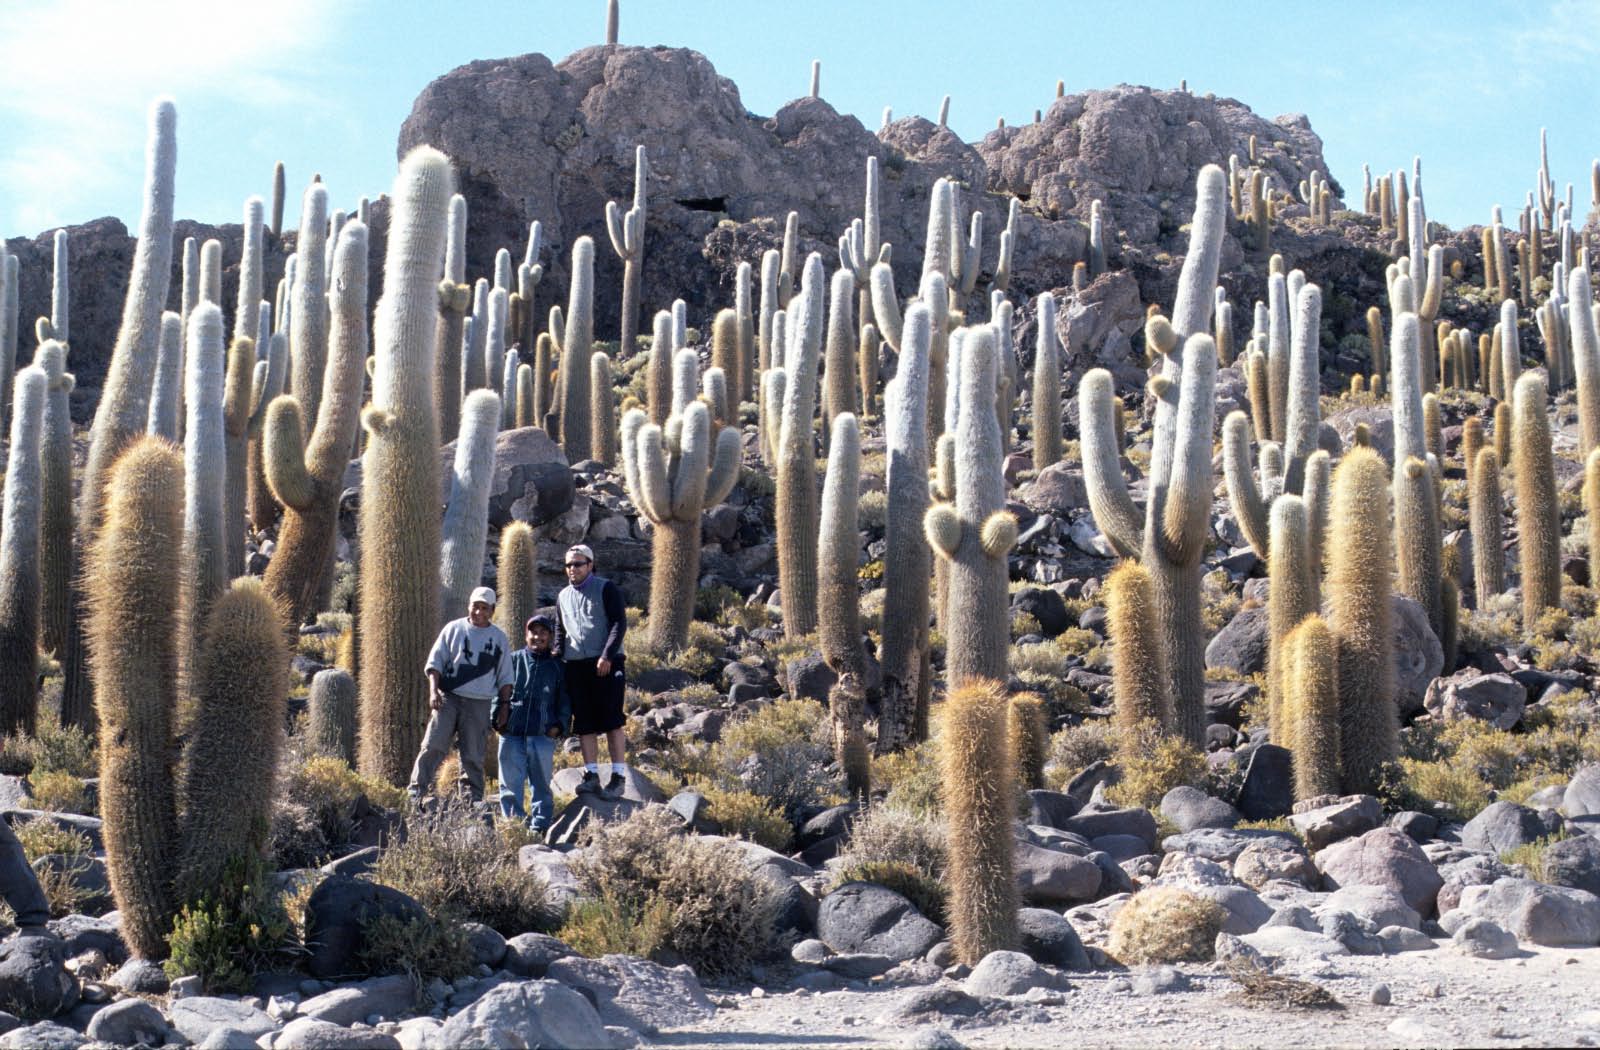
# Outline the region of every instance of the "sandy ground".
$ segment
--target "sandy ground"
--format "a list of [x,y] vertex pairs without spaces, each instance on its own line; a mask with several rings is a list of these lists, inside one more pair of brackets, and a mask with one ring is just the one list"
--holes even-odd
[[[1279,973],[1316,982],[1340,1001],[1344,1010],[1296,1010],[1242,1002],[1235,983],[1206,965],[1180,967],[1193,983],[1191,991],[1152,995],[1134,994],[1123,973],[1072,974],[1068,991],[1016,997],[978,1017],[899,1018],[894,1008],[915,989],[859,987],[827,992],[712,993],[722,1005],[713,1018],[693,1027],[663,1031],[643,1045],[683,1047],[953,1047],[939,1030],[968,1047],[1198,1047],[1203,1048],[1600,1046],[1600,949],[1533,949],[1512,960],[1484,961],[1457,955],[1442,941],[1440,949],[1383,957],[1338,957],[1325,962],[1286,964]],[[1379,982],[1390,986],[1391,1005],[1373,1005],[1372,990]]]

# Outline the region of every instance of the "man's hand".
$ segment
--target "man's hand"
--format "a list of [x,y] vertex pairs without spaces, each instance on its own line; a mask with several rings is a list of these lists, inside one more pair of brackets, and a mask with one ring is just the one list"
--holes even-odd
[[430,701],[430,709],[435,711],[443,709],[445,698],[443,692],[436,687],[432,691]]
[[609,659],[602,657],[597,660],[596,669],[598,677],[606,677],[610,675],[612,668],[612,664]]
[[503,734],[509,723],[509,711],[502,713],[494,722],[492,727],[495,732]]

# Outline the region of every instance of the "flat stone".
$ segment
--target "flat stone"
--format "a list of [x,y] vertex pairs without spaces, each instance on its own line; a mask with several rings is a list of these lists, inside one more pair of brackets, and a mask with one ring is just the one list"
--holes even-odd
[[867,980],[887,973],[898,965],[897,961],[885,955],[868,953],[846,953],[828,956],[820,961],[826,970],[848,980]]
[[1161,799],[1160,812],[1184,833],[1201,828],[1231,828],[1240,821],[1240,814],[1233,806],[1191,786],[1183,785],[1172,789]]
[[158,995],[166,993],[171,984],[161,964],[153,961],[140,959],[130,959],[107,979],[107,983],[128,993]]
[[1339,799],[1336,803],[1293,814],[1289,817],[1290,822],[1301,835],[1310,850],[1315,851],[1340,840],[1361,834],[1382,824],[1382,806],[1375,797],[1368,795],[1354,795]]
[[277,1023],[265,1012],[244,1002],[209,996],[195,996],[173,1001],[168,1008],[170,1025],[192,1043],[200,1044],[216,1029],[227,1028],[254,1037],[277,1029]]
[[1182,971],[1172,965],[1158,965],[1139,970],[1133,975],[1132,982],[1133,991],[1137,995],[1154,995],[1176,993],[1190,990],[1193,984]]
[[1347,885],[1370,885],[1387,887],[1397,891],[1406,904],[1423,916],[1432,915],[1443,879],[1424,853],[1410,837],[1394,828],[1375,828],[1358,837],[1338,842],[1315,854],[1313,859],[1331,890]]
[[821,900],[817,918],[817,936],[837,953],[863,952],[886,955],[899,961],[920,958],[945,936],[940,928],[918,912],[905,897],[884,887],[864,882],[849,882],[835,889]]
[[459,1047],[502,1048],[588,1048],[612,1045],[598,1011],[582,993],[555,980],[531,980],[497,985],[450,1018],[429,1036],[428,1047],[443,1050]]
[[1437,947],[1433,939],[1419,930],[1401,926],[1386,926],[1379,930],[1377,936],[1382,943],[1386,954],[1398,954],[1406,952],[1431,950]]
[[625,1025],[650,1035],[663,1028],[684,1026],[710,1017],[714,1010],[693,970],[685,964],[669,968],[648,960],[624,955],[608,955],[596,960],[573,956],[552,962],[547,972],[549,978],[591,996],[604,1023]]
[[87,1042],[85,1037],[71,1028],[53,1022],[40,1022],[25,1027],[15,1028],[0,1036],[0,1050],[76,1050]]
[[377,977],[328,991],[300,1003],[298,1015],[342,1026],[348,1026],[376,1014],[392,1019],[410,1011],[417,997],[417,990],[410,978],[403,975]]
[[395,1036],[369,1028],[355,1030],[325,1021],[312,1018],[302,1017],[290,1021],[272,1042],[273,1050],[400,1050],[401,1044]]
[[1200,829],[1195,831],[1169,836],[1161,841],[1162,849],[1167,852],[1181,851],[1194,854],[1219,863],[1231,863],[1250,846],[1260,843],[1276,844],[1288,848],[1300,848],[1300,840],[1286,832],[1261,829]]
[[1027,791],[1029,812],[1026,822],[1033,825],[1045,825],[1059,829],[1082,809],[1082,802],[1069,794],[1041,789]]

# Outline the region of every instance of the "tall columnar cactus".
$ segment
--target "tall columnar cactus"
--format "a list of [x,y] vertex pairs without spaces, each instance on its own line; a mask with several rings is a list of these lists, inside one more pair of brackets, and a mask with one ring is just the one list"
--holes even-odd
[[66,344],[70,338],[70,236],[64,228],[55,232],[53,242],[52,291],[50,318],[51,324],[51,337]]
[[486,299],[485,332],[482,350],[484,362],[485,388],[503,394],[507,355],[507,335],[509,320],[509,298],[504,288],[492,288]]
[[177,831],[172,767],[173,725],[178,692],[177,611],[172,599],[182,535],[182,507],[173,497],[183,486],[183,468],[177,451],[158,438],[143,438],[129,446],[107,478],[104,522],[86,558],[87,615],[85,624],[100,727],[100,808],[109,879],[121,918],[121,936],[136,955],[154,960],[163,957],[174,913],[171,853]]
[[472,390],[485,387],[490,381],[484,370],[485,346],[488,321],[488,300],[490,288],[487,279],[479,278],[474,284],[470,312],[464,319],[464,334],[461,369],[461,386],[463,396]]
[[1393,649],[1389,502],[1389,471],[1380,456],[1369,448],[1349,449],[1334,474],[1331,534],[1339,539],[1328,548],[1328,570],[1325,587],[1331,611],[1329,622],[1334,638],[1338,688],[1342,790],[1369,794],[1379,785],[1383,766],[1397,757],[1399,749]]
[[1310,615],[1284,639],[1285,721],[1293,748],[1295,797],[1302,800],[1339,792],[1341,780],[1340,716],[1335,635],[1320,615]]
[[10,391],[16,356],[20,300],[18,289],[19,260],[5,251],[0,240],[0,400]]
[[692,401],[681,414],[672,415],[665,428],[649,423],[643,410],[629,410],[622,423],[624,477],[630,497],[654,526],[649,621],[649,644],[652,651],[665,655],[682,649],[687,643],[699,578],[702,510],[724,500],[739,476],[740,440],[735,428],[724,428],[712,443],[710,414],[703,402]]
[[220,306],[222,301],[222,245],[220,240],[214,238],[204,241],[200,250],[199,289],[197,302],[211,302]]
[[749,262],[740,262],[736,270],[735,289],[735,315],[737,323],[737,357],[739,362],[738,385],[732,391],[736,405],[753,400],[756,380],[756,322],[752,302],[752,268]]
[[1006,730],[1007,701],[1002,683],[977,681],[955,689],[945,704],[943,730],[940,739],[941,798],[946,811],[949,846],[949,927],[959,960],[972,966],[992,951],[1013,948],[1017,938],[1017,891],[1014,872],[1015,765]]
[[[736,411],[743,381],[740,336],[740,317],[734,309],[725,309],[718,311],[713,321],[711,337],[711,366],[723,371],[729,391],[731,410]],[[724,422],[735,417],[724,417]]]
[[1146,326],[1162,359],[1161,370],[1150,385],[1157,402],[1143,535],[1134,526],[1138,517],[1120,470],[1109,374],[1080,387],[1086,479],[1097,524],[1120,553],[1141,550],[1141,560],[1152,576],[1159,639],[1166,655],[1167,686],[1179,732],[1190,741],[1201,742],[1205,728],[1203,651],[1205,638],[1200,605],[1200,560],[1209,531],[1212,435],[1216,365],[1215,344],[1209,333],[1226,207],[1225,175],[1212,164],[1201,170],[1189,249],[1182,269],[1172,321]]
[[1281,743],[1289,729],[1284,709],[1286,693],[1284,639],[1307,616],[1317,611],[1320,604],[1317,573],[1310,556],[1310,520],[1305,501],[1292,494],[1285,494],[1274,502],[1271,513],[1270,548],[1268,563],[1270,573],[1267,682],[1269,725],[1275,741]]
[[1600,339],[1594,314],[1590,272],[1584,265],[1573,269],[1568,276],[1568,323],[1570,327],[1572,361],[1576,380],[1582,453],[1586,456],[1600,445]]
[[0,528],[0,733],[33,733],[35,726],[38,700],[37,641],[39,632],[41,585],[39,560],[42,490],[41,445],[44,408],[50,382],[44,370],[32,365],[16,374]]
[[257,364],[254,343],[242,339],[233,341],[227,352],[224,391],[224,457],[221,464],[223,471],[223,531],[228,579],[245,572],[245,513],[247,489],[248,441],[254,380]]
[[658,311],[654,318],[652,342],[649,359],[647,364],[646,391],[647,410],[651,421],[663,426],[672,412],[673,378],[672,317],[668,311]]
[[640,289],[643,265],[643,248],[646,225],[648,166],[645,146],[637,145],[635,153],[635,166],[633,204],[625,213],[615,201],[608,201],[606,207],[607,228],[613,250],[624,261],[624,272],[619,347],[619,353],[624,360],[635,351],[640,304]]
[[1496,328],[1500,335],[1500,353],[1502,384],[1508,400],[1514,400],[1513,391],[1522,371],[1520,338],[1517,325],[1517,306],[1514,300],[1507,298],[1501,303],[1501,319]]
[[1037,302],[1037,321],[1038,327],[1033,379],[1032,404],[1034,418],[1033,463],[1035,471],[1041,471],[1059,461],[1062,454],[1061,399],[1061,347],[1056,325],[1055,299],[1048,291],[1039,295]]
[[1514,401],[1514,425],[1512,441],[1521,568],[1524,626],[1529,628],[1543,609],[1559,606],[1561,589],[1560,524],[1559,496],[1555,480],[1544,377],[1539,372],[1529,372],[1516,381]]
[[[268,485],[285,510],[276,549],[265,574],[265,583],[292,626],[303,622],[316,612],[316,597],[337,538],[338,501],[359,419],[368,333],[367,314],[368,230],[360,221],[345,223],[336,245],[332,294],[332,338],[322,386],[325,394],[307,443],[301,405],[291,394],[277,398],[267,408],[263,436],[263,459]],[[426,505],[437,505],[437,481]],[[384,540],[388,547],[402,542],[399,536]],[[388,508],[386,513],[397,514],[399,508]],[[428,458],[436,463],[436,450]]]
[[855,415],[845,411],[835,417],[823,490],[818,545],[818,618],[820,651],[828,666],[839,676],[840,683],[829,696],[836,756],[845,774],[848,793],[853,797],[866,796],[870,783],[861,704],[855,702],[864,689],[865,655],[861,640],[858,573],[860,545],[857,517],[860,464],[860,432]]
[[214,303],[202,302],[191,314],[186,361],[186,439],[184,447],[183,524],[181,575],[178,590],[183,616],[179,646],[179,660],[186,673],[192,666],[213,602],[227,588],[230,577],[226,529],[224,481],[226,446],[224,407],[225,353],[222,312]]
[[1281,444],[1287,439],[1287,404],[1290,386],[1289,374],[1291,366],[1291,303],[1285,275],[1275,271],[1268,277],[1268,299],[1269,321],[1267,348],[1268,392],[1271,438]]
[[1285,491],[1299,494],[1303,489],[1305,464],[1310,455],[1317,450],[1320,424],[1319,400],[1320,392],[1319,336],[1322,301],[1322,294],[1318,285],[1307,283],[1299,291],[1295,300],[1289,360],[1284,447],[1285,465]]
[[190,722],[180,777],[181,821],[175,896],[177,901],[194,901],[217,889],[242,862],[257,857],[266,846],[287,707],[289,653],[279,610],[258,579],[243,577],[213,605],[192,679],[196,715]]
[[561,343],[560,385],[562,393],[560,409],[562,447],[569,461],[576,462],[589,457],[592,449],[592,427],[589,386],[591,371],[589,359],[593,349],[593,283],[594,243],[589,237],[580,237],[573,245],[569,299],[565,320],[565,330]]
[[502,414],[499,396],[485,389],[471,392],[463,402],[461,422],[452,469],[450,495],[443,519],[440,561],[440,610],[442,618],[453,618],[467,607],[469,594],[481,583],[487,532],[489,491],[494,471],[495,446]]
[[590,390],[591,394],[591,413],[594,429],[591,457],[608,468],[616,464],[618,441],[615,404],[616,400],[610,357],[602,352],[596,352],[591,358]]
[[178,440],[183,431],[178,418],[180,407],[183,401],[182,387],[184,382],[184,328],[181,315],[167,310],[163,314],[146,428],[148,432],[170,440]]
[[358,689],[355,680],[347,670],[335,667],[316,672],[312,680],[309,693],[307,730],[311,746],[319,753],[339,758],[347,764],[354,764],[356,756],[355,744],[356,738]]
[[1131,558],[1122,562],[1106,579],[1107,628],[1112,648],[1112,683],[1115,722],[1127,742],[1136,739],[1145,723],[1153,723],[1165,732],[1173,728],[1173,709],[1166,689],[1165,656],[1157,637],[1153,588],[1149,571]]
[[831,278],[824,369],[823,414],[824,436],[830,438],[833,421],[841,414],[855,414],[855,355],[857,347],[858,333],[854,317],[854,278],[848,270],[840,269]]
[[259,305],[264,293],[264,204],[260,197],[250,197],[244,205],[243,238],[233,335],[235,339],[247,339],[253,344],[258,341]]
[[536,576],[536,544],[532,528],[526,522],[514,521],[501,530],[496,581],[498,602],[495,612],[495,621],[507,634],[514,647],[521,642],[527,620],[538,612],[538,598]]
[[880,654],[883,673],[883,695],[876,748],[881,755],[904,747],[911,739],[920,697],[926,695],[930,685],[925,674],[929,610],[930,551],[921,526],[928,504],[928,380],[931,313],[926,304],[914,304],[906,311],[898,366],[885,394],[886,505],[884,585],[885,608],[895,612],[884,618]]
[[882,241],[879,208],[880,169],[878,157],[871,155],[866,158],[865,192],[862,218],[853,220],[850,227],[839,241],[840,266],[852,274],[858,294],[857,313],[863,324],[871,315],[870,271],[878,261],[887,259],[886,246]]
[[1443,627],[1441,547],[1439,536],[1439,501],[1433,473],[1425,460],[1412,457],[1396,464],[1394,475],[1394,501],[1397,573],[1397,590],[1421,604],[1436,635],[1442,637]]
[[1103,202],[1099,200],[1091,201],[1089,229],[1088,262],[1088,276],[1092,281],[1107,270],[1107,257],[1104,233]]
[[315,419],[319,409],[328,352],[328,317],[325,301],[328,291],[326,256],[329,202],[327,191],[322,184],[312,183],[303,196],[300,229],[297,241],[297,278],[292,293],[290,341],[293,350],[289,391],[301,405],[306,420]]
[[764,374],[770,367],[780,366],[783,353],[780,347],[775,355],[773,351],[772,318],[785,307],[779,303],[779,286],[781,263],[781,255],[777,249],[769,249],[763,254],[759,276],[759,303],[756,332],[757,370]]
[[[41,420],[40,451],[40,537],[38,553],[41,577],[41,619],[40,642],[45,650],[61,655],[74,620],[73,584],[75,565],[73,542],[72,465],[72,429],[68,396],[75,383],[73,375],[65,372],[66,344],[46,339],[40,341],[32,362],[45,373],[47,385]],[[83,721],[69,718],[69,712],[62,711],[65,724],[84,725]]]
[[404,784],[420,741],[425,708],[423,678],[418,672],[417,654],[427,651],[439,626],[438,566],[440,553],[438,439],[434,402],[438,265],[444,253],[448,202],[454,189],[449,160],[440,152],[426,147],[413,150],[402,163],[395,187],[383,292],[374,317],[375,370],[372,381],[372,404],[362,415],[368,434],[359,530],[363,561],[382,570],[360,573],[362,723],[358,757],[363,773]]
[[947,680],[956,688],[981,680],[1003,682],[1007,674],[1008,631],[1007,556],[1017,537],[1017,521],[1005,508],[1005,485],[1001,465],[1004,453],[999,426],[992,409],[998,367],[995,331],[990,325],[967,329],[961,345],[960,408],[956,430],[955,503],[939,503],[930,508],[924,521],[928,539],[935,553],[948,562],[948,621],[944,628],[951,642],[947,652]]
[[288,341],[284,332],[271,333],[264,360],[257,360],[252,384],[251,409],[248,426],[247,481],[246,505],[249,519],[257,530],[266,530],[278,521],[280,506],[272,493],[266,477],[264,442],[266,416],[272,402],[282,393],[288,370]]
[[463,397],[463,340],[466,315],[471,306],[472,288],[465,283],[466,239],[468,208],[464,196],[457,194],[450,199],[443,278],[438,287],[439,318],[437,322],[436,411],[440,434],[455,433],[459,425],[460,404]]
[[1008,706],[1008,734],[1016,765],[1020,785],[1025,791],[1045,788],[1044,769],[1049,752],[1050,739],[1047,716],[1044,703],[1036,694],[1024,694],[1011,697]]
[[793,638],[811,633],[817,626],[817,576],[815,539],[818,519],[813,422],[815,411],[818,366],[823,332],[824,278],[821,258],[814,253],[807,258],[799,299],[791,313],[785,353],[785,380],[779,428],[778,448],[776,518],[780,586],[786,636]]
[[1600,448],[1589,454],[1586,460],[1583,490],[1583,497],[1588,523],[1588,536],[1590,581],[1600,580]]

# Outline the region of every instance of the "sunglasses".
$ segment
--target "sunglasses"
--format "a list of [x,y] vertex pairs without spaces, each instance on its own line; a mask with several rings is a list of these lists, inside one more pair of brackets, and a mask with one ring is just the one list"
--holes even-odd
[[566,562],[564,567],[569,568],[583,567],[592,564],[588,561],[575,561],[573,562]]

